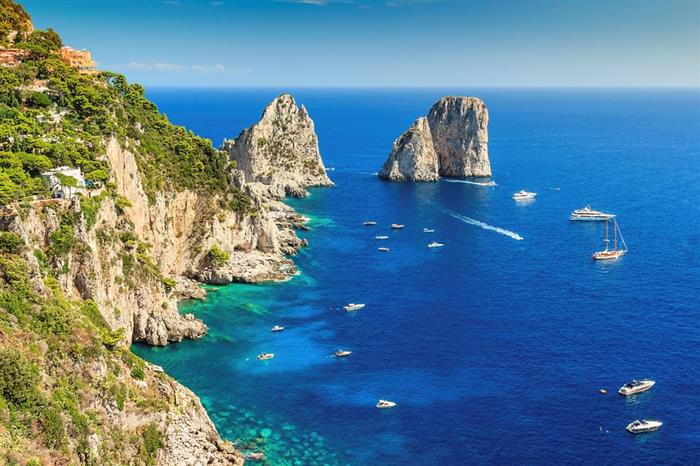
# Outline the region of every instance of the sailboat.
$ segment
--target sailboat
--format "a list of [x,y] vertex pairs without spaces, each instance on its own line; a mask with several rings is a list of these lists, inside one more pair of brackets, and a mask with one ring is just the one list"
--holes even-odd
[[626,253],[628,249],[620,230],[619,226],[613,218],[613,249],[610,249],[609,227],[610,221],[606,219],[605,238],[605,250],[595,252],[592,256],[594,260],[613,260],[617,259]]

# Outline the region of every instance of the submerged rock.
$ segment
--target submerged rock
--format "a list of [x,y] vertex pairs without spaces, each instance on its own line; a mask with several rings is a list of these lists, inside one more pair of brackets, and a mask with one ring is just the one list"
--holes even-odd
[[407,131],[394,142],[392,152],[379,173],[379,177],[392,181],[435,181],[439,178],[438,169],[438,156],[434,149],[430,128],[426,117],[419,117]]

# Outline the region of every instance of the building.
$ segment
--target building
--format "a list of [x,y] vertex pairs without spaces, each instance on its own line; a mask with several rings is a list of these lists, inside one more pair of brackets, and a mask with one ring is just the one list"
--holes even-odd
[[[82,173],[79,168],[71,168],[66,166],[62,166],[42,173],[41,177],[48,183],[53,197],[59,199],[72,199],[77,194],[85,191],[86,184]],[[72,178],[76,181],[75,186],[68,186],[64,185],[65,177]]]
[[0,66],[11,67],[18,66],[21,62],[28,54],[27,50],[12,48],[0,48]]
[[79,70],[79,72],[87,74],[95,73],[97,71],[95,63],[92,58],[90,52],[86,50],[76,50],[70,47],[62,47],[60,50],[60,55],[63,61],[70,66]]

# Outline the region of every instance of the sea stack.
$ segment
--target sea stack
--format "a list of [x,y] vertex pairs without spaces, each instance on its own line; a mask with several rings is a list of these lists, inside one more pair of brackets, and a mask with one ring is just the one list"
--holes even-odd
[[427,117],[420,117],[408,131],[396,140],[391,153],[379,173],[380,178],[392,181],[434,181],[441,177],[453,177],[458,178],[491,176],[491,169],[488,154],[488,112],[485,104],[481,99],[474,97],[460,97],[448,96],[440,99],[431,108]]
[[298,107],[293,97],[288,94],[282,94],[267,105],[259,122],[243,131],[235,140],[225,140],[222,149],[228,152],[230,159],[235,161],[246,182],[260,182],[272,187],[271,191],[276,191],[295,197],[304,197],[307,193],[305,188],[316,186],[333,186],[327,175],[318,147],[318,141],[313,122],[304,106]]

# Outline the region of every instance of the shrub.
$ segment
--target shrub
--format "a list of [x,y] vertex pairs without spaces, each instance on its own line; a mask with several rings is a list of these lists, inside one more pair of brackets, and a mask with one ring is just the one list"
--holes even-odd
[[62,447],[66,442],[65,429],[63,421],[58,411],[52,407],[44,410],[41,422],[44,434],[44,440],[47,447],[55,449]]
[[10,232],[0,232],[0,252],[11,254],[18,254],[23,243],[22,239],[17,234]]
[[220,267],[225,265],[229,261],[230,257],[229,253],[222,250],[216,246],[212,246],[209,250],[207,255],[209,260]]
[[38,399],[38,385],[39,379],[38,372],[34,366],[18,351],[9,349],[0,349],[0,395],[8,402],[18,407],[29,407]]
[[176,286],[176,282],[173,278],[169,277],[163,277],[162,282],[165,287],[168,291],[172,289]]
[[148,464],[154,464],[157,451],[165,446],[163,435],[154,423],[152,423],[147,426],[142,435],[143,441],[143,450],[147,465]]

